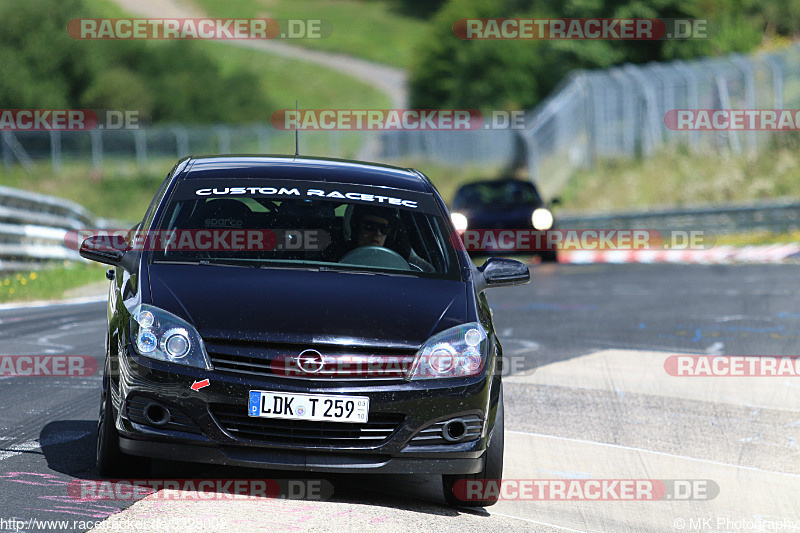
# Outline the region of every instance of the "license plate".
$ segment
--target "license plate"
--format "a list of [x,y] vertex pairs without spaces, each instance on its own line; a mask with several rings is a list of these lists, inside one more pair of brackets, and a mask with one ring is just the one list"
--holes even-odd
[[334,395],[318,395],[299,393],[288,393],[265,391],[249,391],[249,399],[248,416],[255,417],[319,421],[330,421],[354,423],[364,423],[368,422],[369,402],[369,397]]

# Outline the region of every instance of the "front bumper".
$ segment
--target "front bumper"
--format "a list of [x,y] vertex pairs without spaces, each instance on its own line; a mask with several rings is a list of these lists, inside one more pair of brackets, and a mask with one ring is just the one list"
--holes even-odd
[[[494,361],[487,365],[481,376],[443,380],[326,383],[322,385],[310,380],[267,378],[184,367],[131,355],[120,355],[116,422],[122,451],[132,455],[224,465],[323,472],[462,474],[479,472],[483,467],[487,438],[493,426],[500,377],[494,377]],[[370,420],[366,425],[336,422],[299,422],[247,417],[249,390],[265,390],[300,393],[361,395],[370,397]],[[453,442],[435,438],[444,423],[454,419],[467,422],[472,432],[461,441]],[[142,407],[153,403],[163,406],[170,414],[167,423],[154,425],[142,416]],[[209,379],[209,386],[196,391],[191,389],[193,382]]]

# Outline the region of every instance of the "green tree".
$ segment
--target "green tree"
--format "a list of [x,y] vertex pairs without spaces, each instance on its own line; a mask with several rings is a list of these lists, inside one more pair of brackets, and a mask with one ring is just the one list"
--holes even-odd
[[[753,0],[451,0],[433,18],[431,35],[419,49],[410,76],[411,102],[414,107],[499,108],[504,109],[529,108],[537,104],[573,69],[607,68],[614,65],[715,55],[753,50],[760,43],[764,24],[768,12],[794,12],[792,8],[778,7],[779,0],[767,0],[764,8]],[[626,18],[709,19],[709,39],[639,41],[613,40],[461,40],[453,34],[453,23],[462,18]]]

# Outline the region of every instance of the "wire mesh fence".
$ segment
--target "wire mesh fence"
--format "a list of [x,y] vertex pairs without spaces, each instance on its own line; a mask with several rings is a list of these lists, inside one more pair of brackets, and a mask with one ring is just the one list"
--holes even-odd
[[[103,168],[117,161],[134,161],[141,167],[146,167],[151,161],[172,160],[191,155],[216,154],[293,154],[295,150],[295,136],[293,131],[280,131],[265,125],[179,126],[150,127],[135,129],[75,131],[2,131],[2,158],[6,170],[18,163],[29,168],[36,161],[50,162],[57,173],[64,164],[72,162],[90,162],[96,168]],[[303,154],[327,157],[356,158],[363,150],[365,134],[358,131],[300,131],[299,146]]]
[[561,82],[552,95],[526,114],[524,129],[516,131],[440,132],[431,131],[387,132],[382,135],[382,155],[388,157],[426,158],[464,164],[481,164],[509,161],[515,157],[513,135],[521,135],[525,142],[528,173],[546,195],[556,195],[577,168],[591,168],[601,159],[647,157],[663,147],[681,145],[694,152],[723,151],[734,153],[755,153],[764,148],[777,132],[728,129],[711,131],[670,129],[665,122],[666,113],[676,110],[713,110],[800,109],[800,44],[780,50],[748,56],[732,55],[725,57],[624,66],[595,71],[576,71]]
[[[505,166],[525,162],[531,179],[537,182],[544,195],[556,195],[576,169],[593,167],[601,159],[647,157],[663,147],[681,145],[694,152],[725,151],[733,153],[757,153],[779,132],[726,129],[710,131],[670,129],[665,122],[668,113],[677,110],[713,110],[800,109],[800,43],[780,50],[748,56],[732,55],[726,57],[623,66],[597,71],[577,71],[568,76],[547,99],[525,114],[524,128],[463,131],[300,131],[300,153],[310,155],[391,162],[430,161],[447,165]],[[136,130],[93,130],[86,132],[2,131],[2,155],[5,168],[18,164],[29,167],[35,160],[49,160],[56,171],[69,160],[91,161],[93,167],[105,167],[113,160],[124,159],[145,167],[151,159],[176,159],[190,154],[261,153],[294,153],[294,133],[264,125],[199,127],[179,126],[141,128]]]

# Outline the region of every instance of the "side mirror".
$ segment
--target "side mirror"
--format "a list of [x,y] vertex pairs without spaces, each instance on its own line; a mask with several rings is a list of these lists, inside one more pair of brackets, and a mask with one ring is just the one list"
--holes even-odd
[[562,203],[560,197],[555,197],[550,199],[550,205],[553,206],[559,205]]
[[85,239],[80,246],[79,253],[84,258],[106,264],[121,267],[131,273],[135,273],[138,264],[139,254],[131,249],[127,241],[121,236],[95,235]]
[[486,288],[509,286],[526,284],[530,282],[530,273],[528,267],[524,264],[516,260],[504,258],[490,257],[478,270],[483,276]]

